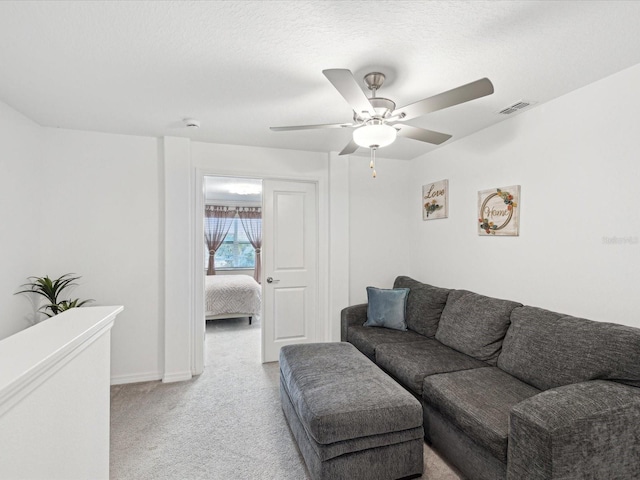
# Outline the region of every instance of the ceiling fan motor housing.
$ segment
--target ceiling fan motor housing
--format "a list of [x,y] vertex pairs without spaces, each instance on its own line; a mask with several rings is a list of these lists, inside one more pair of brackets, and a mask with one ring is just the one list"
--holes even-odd
[[391,115],[391,113],[396,109],[396,104],[392,101],[388,99],[380,97],[376,97],[377,90],[382,86],[386,78],[384,74],[379,72],[372,72],[364,76],[364,81],[368,88],[372,91],[373,95],[369,100],[369,101],[375,110],[375,117],[385,118]]
[[396,103],[389,99],[380,97],[373,97],[368,99],[374,110],[372,117],[362,116],[358,115],[354,110],[353,120],[358,124],[365,123],[373,119],[385,119],[391,116],[392,112],[396,109]]
[[373,107],[374,107],[376,115],[382,118],[389,117],[396,107],[395,102],[385,98],[377,97],[368,99]]

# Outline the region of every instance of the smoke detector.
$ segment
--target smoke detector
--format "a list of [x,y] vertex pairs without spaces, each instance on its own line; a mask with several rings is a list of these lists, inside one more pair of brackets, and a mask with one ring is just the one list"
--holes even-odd
[[200,128],[200,121],[192,118],[185,118],[184,120],[183,118],[184,125],[188,128]]

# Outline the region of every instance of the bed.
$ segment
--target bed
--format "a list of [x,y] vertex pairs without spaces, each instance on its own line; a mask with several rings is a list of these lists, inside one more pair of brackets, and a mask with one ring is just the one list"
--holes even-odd
[[205,320],[226,318],[249,317],[250,325],[253,316],[260,315],[261,309],[261,287],[250,275],[208,275],[205,279]]

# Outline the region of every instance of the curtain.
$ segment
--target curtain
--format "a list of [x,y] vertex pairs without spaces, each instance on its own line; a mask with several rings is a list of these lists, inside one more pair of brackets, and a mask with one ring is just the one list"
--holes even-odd
[[209,260],[208,264],[207,275],[215,275],[214,257],[217,250],[223,242],[228,232],[236,213],[236,209],[227,207],[208,205],[205,208],[204,239],[209,251]]
[[261,268],[261,250],[262,242],[261,207],[240,207],[238,210],[238,215],[245,232],[249,241],[255,250],[255,258],[254,279],[260,284]]

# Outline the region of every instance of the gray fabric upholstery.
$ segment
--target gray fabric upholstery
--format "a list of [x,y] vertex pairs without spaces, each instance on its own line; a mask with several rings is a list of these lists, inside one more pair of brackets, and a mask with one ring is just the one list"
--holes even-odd
[[546,389],[596,379],[614,380],[640,387],[640,330],[616,324],[592,321],[568,316],[534,307],[515,308],[511,316],[511,326],[506,335],[498,362],[498,367],[520,379],[541,389]]
[[479,445],[468,437],[466,433],[454,426],[435,410],[422,400],[424,419],[425,439],[443,456],[456,467],[465,478],[476,480],[504,480],[506,476],[507,465],[500,461],[485,448]]
[[410,288],[428,285],[424,283],[407,276],[398,276],[394,281],[393,288]]
[[422,426],[422,413],[420,404],[416,399],[348,343],[320,343],[284,346],[280,351],[280,366],[283,382],[301,422],[308,433],[317,443],[326,444],[363,437],[417,428]]
[[464,290],[455,290],[450,292],[436,332],[436,339],[444,344],[473,357],[495,366],[502,345],[502,342],[510,323],[510,316],[513,309],[521,305],[520,303],[488,297]]
[[507,448],[509,413],[512,407],[521,401],[537,394],[540,390],[524,383],[495,367],[487,367],[429,376],[424,380],[423,398],[446,419],[465,433],[478,444],[485,448],[505,464],[507,460]]
[[425,337],[412,331],[401,331],[378,327],[351,326],[348,331],[347,340],[368,357],[370,360],[375,361],[375,351],[378,346],[387,343],[406,343],[425,340]]
[[[418,437],[411,440],[399,440],[396,433],[387,434],[350,441],[339,442],[333,445],[319,445],[308,434],[297,415],[285,386],[281,381],[282,408],[288,424],[303,457],[311,478],[315,480],[386,480],[420,475],[423,471],[423,449],[422,428],[418,429]],[[377,445],[385,442],[389,443]]]
[[346,343],[349,327],[357,325],[361,326],[367,321],[367,304],[360,304],[344,308],[341,312],[341,341]]
[[387,344],[379,345],[376,349],[376,363],[395,378],[399,380],[401,384],[415,393],[418,397],[422,396],[424,378],[430,375],[474,368],[486,367],[487,364],[450,348],[433,339],[427,338],[420,342]]
[[[507,479],[512,480],[633,479],[640,477],[640,329],[582,319],[460,290],[442,290],[440,300],[432,295],[436,288],[407,277],[397,277],[394,287],[410,288],[407,304],[407,333],[374,328],[365,333],[350,311],[351,322],[345,322],[343,313],[343,338],[351,342],[421,400],[424,418],[425,438],[467,478],[478,480]],[[428,337],[430,328],[436,328],[435,338]],[[445,303],[440,315],[438,304],[444,297]]]
[[[311,440],[310,445],[320,460],[325,461],[342,455],[372,448],[401,443],[423,438],[424,430],[420,427],[411,429],[351,439],[328,444],[318,444],[305,430],[305,435]],[[285,385],[281,379],[280,386],[280,391],[283,409],[285,411],[290,408],[292,414],[300,421]]]
[[449,293],[452,290],[436,287],[422,283],[405,276],[398,276],[394,283],[394,288],[409,288],[410,290],[407,301],[406,314],[406,322],[409,329],[428,337],[434,337],[436,333],[441,316],[446,304]]
[[607,381],[591,381],[561,387],[543,392],[516,405],[511,411],[508,459],[508,476],[509,480],[584,479],[636,479],[640,477],[640,389]]

